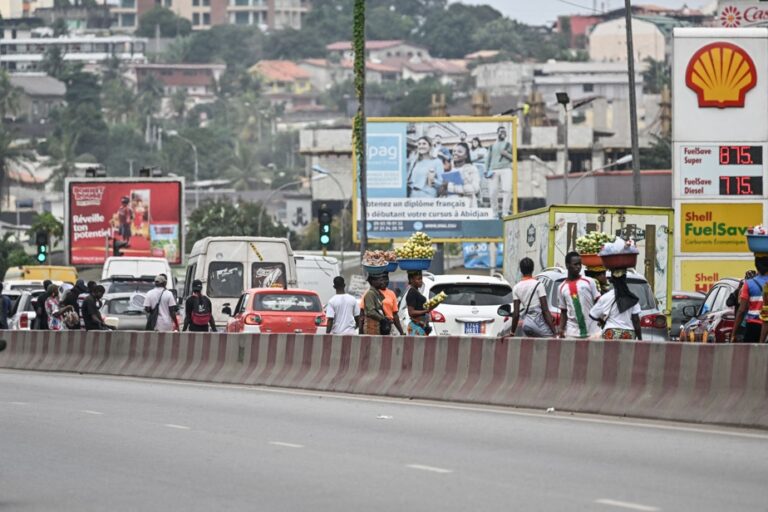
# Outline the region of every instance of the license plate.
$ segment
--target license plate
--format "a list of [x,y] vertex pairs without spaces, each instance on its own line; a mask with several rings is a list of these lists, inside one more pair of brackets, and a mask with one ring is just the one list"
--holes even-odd
[[465,334],[484,334],[485,329],[484,328],[484,324],[479,322],[470,322],[465,324]]

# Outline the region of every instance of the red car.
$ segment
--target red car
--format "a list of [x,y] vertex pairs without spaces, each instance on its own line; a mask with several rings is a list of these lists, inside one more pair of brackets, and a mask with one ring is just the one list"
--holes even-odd
[[255,288],[244,291],[233,311],[226,304],[222,312],[230,317],[227,322],[226,332],[239,333],[303,333],[308,334],[325,333],[326,319],[320,297],[316,292],[310,290],[263,288]]
[[739,280],[735,278],[724,278],[717,282],[707,294],[700,308],[690,305],[685,307],[682,314],[689,319],[681,328],[679,340],[685,342],[720,343],[732,342],[735,317],[734,307],[727,305],[728,297],[739,287]]

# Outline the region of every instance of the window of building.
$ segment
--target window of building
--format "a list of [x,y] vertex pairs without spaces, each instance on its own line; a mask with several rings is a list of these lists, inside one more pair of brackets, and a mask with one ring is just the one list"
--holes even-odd
[[594,90],[594,84],[583,84],[583,92],[593,92]]
[[136,4],[136,0],[121,0],[120,5],[123,8],[135,8]]
[[202,24],[207,26],[211,24],[211,22],[210,13],[203,13]]
[[[247,12],[236,12],[235,15],[235,24],[244,25],[248,25],[250,20],[249,19],[249,13]],[[236,0],[239,1],[241,0]]]
[[250,4],[250,0],[234,0],[235,5],[238,6],[247,6]]
[[136,24],[136,15],[134,14],[122,14],[121,17],[121,22],[120,26],[125,27],[134,27]]
[[192,5],[195,6],[199,6],[200,4],[200,0],[192,0]]
[[200,24],[200,14],[198,13],[193,13],[192,18],[192,24],[196,26]]
[[210,5],[210,0],[202,0],[202,5],[206,7],[209,7]]

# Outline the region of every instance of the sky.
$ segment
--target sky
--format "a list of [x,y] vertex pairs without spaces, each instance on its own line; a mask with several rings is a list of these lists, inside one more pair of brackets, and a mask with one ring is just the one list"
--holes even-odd
[[[466,4],[489,4],[510,18],[530,24],[540,25],[555,21],[558,15],[571,14],[588,14],[592,11],[593,0],[460,0]],[[643,1],[633,0],[632,4],[640,4],[645,3],[675,8],[679,8],[686,4],[692,8],[698,8],[709,2],[705,0],[651,0]],[[607,9],[615,9],[623,6],[623,0],[597,0],[598,10],[604,3]],[[576,7],[578,5],[584,6],[585,8]]]

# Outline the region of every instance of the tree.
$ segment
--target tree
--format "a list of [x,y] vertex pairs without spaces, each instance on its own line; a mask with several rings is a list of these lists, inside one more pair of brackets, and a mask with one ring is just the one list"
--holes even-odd
[[641,148],[640,152],[641,156],[640,160],[642,163],[641,168],[647,170],[667,170],[672,168],[672,147],[670,139],[657,136],[653,136],[653,142],[649,148]]
[[63,191],[64,181],[73,174],[76,167],[77,151],[78,144],[81,133],[73,126],[67,126],[58,131],[58,135],[49,140],[48,149],[49,153],[53,160],[55,167],[49,179],[53,184],[55,190],[59,191]]
[[239,144],[236,152],[225,172],[223,176],[231,181],[231,186],[236,190],[251,190],[259,183],[263,183],[267,177],[258,159],[257,155],[250,145]]
[[206,31],[195,32],[191,36],[185,62],[205,63],[216,62],[222,62],[233,68],[238,67],[248,68],[263,58],[264,35],[257,27],[251,26],[229,25],[217,25]]
[[645,59],[648,68],[642,72],[643,80],[643,88],[645,93],[654,94],[660,94],[662,90],[665,86],[671,88],[671,68],[669,64],[665,62],[657,61],[649,57]]
[[186,113],[188,96],[186,91],[184,88],[180,88],[173,92],[171,99],[171,107],[174,113],[178,120],[183,120]]
[[67,22],[64,18],[58,18],[52,23],[51,27],[53,31],[53,36],[58,37],[65,36],[69,34],[69,28]]
[[0,275],[5,275],[8,268],[13,267],[34,264],[33,258],[24,251],[24,246],[17,241],[12,240],[13,234],[8,232],[0,240]]
[[191,213],[188,220],[187,251],[190,250],[195,241],[210,236],[285,236],[286,227],[274,223],[269,212],[265,211],[261,219],[262,227],[262,233],[258,232],[259,221],[262,213],[262,203],[245,202],[233,203],[226,199],[222,199],[215,201],[205,201],[200,207]]
[[64,232],[63,223],[56,218],[52,213],[48,212],[43,213],[37,213],[27,232],[27,236],[34,239],[37,232],[42,231],[48,233],[52,240],[52,246],[63,240]]
[[47,74],[53,77],[61,80],[68,73],[68,67],[64,59],[64,55],[59,46],[52,46],[47,48],[44,54],[41,66],[42,70]]
[[136,96],[130,88],[119,78],[115,78],[104,82],[102,97],[102,103],[105,113],[106,121],[112,124],[125,123],[130,119],[136,119]]
[[487,5],[471,6],[458,3],[451,3],[447,9],[432,11],[420,27],[417,33],[417,42],[427,46],[435,57],[460,58],[469,53],[480,49],[472,39],[474,34],[484,31],[491,22],[502,18],[501,13]]
[[136,35],[143,37],[154,37],[156,33],[156,27],[159,27],[160,37],[175,37],[188,35],[192,30],[192,26],[190,21],[182,17],[178,16],[168,8],[157,6],[140,16]]

